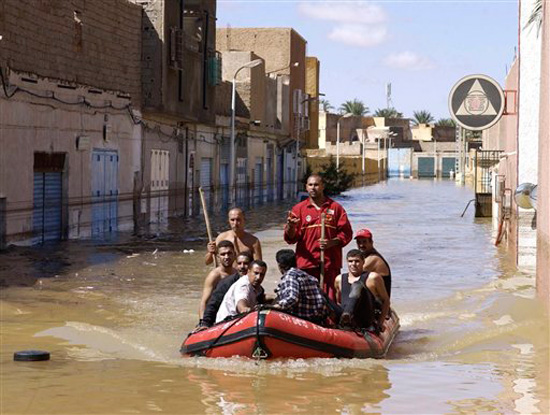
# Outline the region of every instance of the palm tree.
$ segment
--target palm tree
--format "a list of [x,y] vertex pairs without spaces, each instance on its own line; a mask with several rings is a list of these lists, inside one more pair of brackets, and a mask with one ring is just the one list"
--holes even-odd
[[387,108],[377,109],[373,115],[376,117],[393,118],[401,118],[403,117],[403,113],[397,111],[395,108],[391,107],[392,108]]
[[413,122],[415,125],[424,124],[429,124],[435,121],[434,117],[433,116],[430,112],[425,110],[420,110],[422,111],[414,111],[413,114]]
[[533,9],[531,13],[528,21],[524,28],[524,29],[532,25],[536,25],[537,29],[537,38],[541,30],[543,19],[542,7],[543,9],[543,0],[536,0],[534,4]]
[[449,127],[456,127],[456,122],[451,118],[441,118],[436,122],[436,126]]
[[339,111],[343,114],[350,113],[356,116],[361,116],[365,115],[369,112],[369,108],[365,106],[363,102],[355,98],[354,100],[345,102],[340,106]]
[[327,112],[334,108],[327,99],[322,99],[319,101],[322,109],[322,111]]

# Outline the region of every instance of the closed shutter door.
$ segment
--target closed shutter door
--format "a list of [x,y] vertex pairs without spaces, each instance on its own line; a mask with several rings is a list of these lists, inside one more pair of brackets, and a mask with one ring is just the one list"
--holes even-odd
[[259,204],[263,203],[263,158],[257,158],[256,161],[254,173],[255,196],[255,202]]
[[162,224],[166,224],[168,219],[169,191],[169,151],[155,149],[151,151],[151,200],[150,219],[152,223]]
[[98,239],[102,239],[108,236],[112,232],[116,232],[118,223],[118,155],[116,151],[96,150],[92,153],[92,223],[91,228],[92,238]]
[[229,163],[222,163],[220,166],[220,185],[221,195],[222,209],[223,211],[227,210],[229,203]]
[[418,160],[418,176],[421,177],[434,177],[435,175],[434,158],[432,157],[419,157]]
[[201,158],[200,179],[200,185],[203,191],[208,211],[211,210],[212,206],[211,204],[212,200],[211,194],[212,180],[212,158]]
[[454,170],[456,161],[456,157],[443,157],[442,160],[442,177],[450,177],[450,172]]
[[34,243],[41,243],[48,241],[60,240],[62,233],[62,172],[34,172],[33,207],[33,223]]

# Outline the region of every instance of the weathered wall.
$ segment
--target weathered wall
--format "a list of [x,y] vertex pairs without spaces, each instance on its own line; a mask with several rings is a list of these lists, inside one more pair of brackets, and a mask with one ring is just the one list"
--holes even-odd
[[541,37],[542,48],[541,65],[540,114],[547,114],[540,118],[538,149],[538,185],[537,228],[537,293],[546,303],[550,304],[550,192],[550,117],[547,116],[550,112],[550,5],[547,1],[543,4],[543,27]]
[[[536,138],[539,131],[540,84],[541,64],[541,38],[537,34],[536,25],[529,26],[528,21],[536,0],[522,0],[520,4],[520,29],[519,52],[520,72],[519,85],[518,147],[518,183],[536,183],[538,163],[534,162],[538,157],[538,144]],[[525,210],[518,207],[518,267],[536,268],[536,222],[534,210]]]
[[306,57],[306,89],[305,91],[312,99],[307,103],[309,112],[309,130],[305,132],[306,140],[306,148],[314,149],[319,148],[318,139],[319,141],[319,88],[320,66],[319,60],[315,57]]
[[[209,66],[215,54],[216,36],[215,24],[216,14],[216,2],[212,0],[188,0],[184,2],[159,0],[129,0],[142,6],[144,10],[142,23],[143,39],[142,79],[144,95],[144,115],[151,116],[160,113],[168,114],[194,122],[214,122],[215,87],[207,82]],[[179,54],[183,55],[180,70],[172,63],[171,36],[171,29],[182,32],[181,42],[176,45]]]
[[297,131],[295,127],[292,104],[293,90],[298,89],[305,91],[305,74],[306,42],[297,32],[290,28],[218,28],[217,32],[216,45],[218,51],[251,51],[265,60],[265,69],[267,74],[280,75],[289,75],[289,88],[285,98],[278,98],[283,103],[286,99],[292,105],[284,106],[286,110],[284,115],[278,117],[283,123],[283,129],[287,129],[294,138]]
[[141,100],[141,7],[124,0],[75,0],[71,1],[45,0],[1,0],[0,5],[0,32],[3,36],[0,49],[1,66],[6,66],[19,71],[33,73],[39,76],[63,80],[107,90],[120,91],[130,95],[134,106],[139,107]]
[[[65,105],[48,98],[41,99],[20,92],[8,100],[0,95],[0,192],[7,200],[7,242],[29,242],[32,235],[34,152],[65,153],[65,168],[63,172],[63,231],[70,238],[89,238],[92,215],[92,150],[115,150],[119,156],[118,169],[118,230],[131,229],[133,219],[132,208],[134,173],[140,171],[140,154],[141,126],[135,125],[127,111],[110,109],[98,110],[81,105]],[[95,106],[105,105],[106,100],[118,107],[122,107],[129,102],[112,94],[90,93],[87,89],[59,90],[56,83],[41,79],[37,84],[25,85],[20,76],[12,72],[10,82],[45,97],[48,91],[53,91],[57,97],[68,102],[77,102],[81,96]],[[89,145],[79,152],[76,145],[78,136],[89,137]],[[109,133],[104,135],[106,125]]]

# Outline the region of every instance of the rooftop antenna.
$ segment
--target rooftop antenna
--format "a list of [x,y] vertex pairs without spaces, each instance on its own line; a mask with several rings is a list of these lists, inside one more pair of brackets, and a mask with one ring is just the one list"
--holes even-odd
[[386,94],[387,108],[391,108],[393,107],[393,103],[391,97],[391,84],[389,81],[386,85]]

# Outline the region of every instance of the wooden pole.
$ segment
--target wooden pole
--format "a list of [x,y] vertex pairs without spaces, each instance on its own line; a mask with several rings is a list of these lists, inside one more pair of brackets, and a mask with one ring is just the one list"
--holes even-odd
[[[208,210],[207,208],[203,190],[202,187],[199,187],[199,192],[205,221],[206,225],[209,242],[214,242],[213,238],[209,219]],[[218,263],[216,254],[214,254],[214,261],[216,268],[218,265]]]
[[[320,256],[320,286],[322,290],[323,288],[325,272],[325,256],[324,249],[321,249]],[[321,239],[325,240],[325,228],[326,214],[323,212],[321,215]]]

